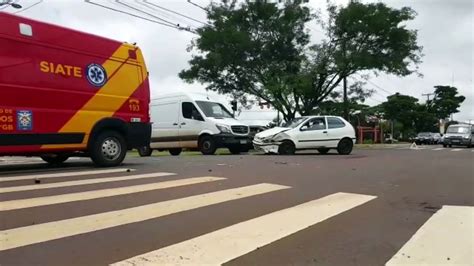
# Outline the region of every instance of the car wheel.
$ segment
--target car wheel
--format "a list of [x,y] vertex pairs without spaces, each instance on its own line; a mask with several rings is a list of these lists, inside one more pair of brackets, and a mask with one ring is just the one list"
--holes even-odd
[[90,152],[91,158],[96,165],[102,167],[111,167],[119,165],[122,163],[126,155],[127,149],[125,140],[123,136],[117,132],[113,131],[105,131],[97,136],[94,140],[90,148]]
[[142,148],[138,148],[138,152],[140,157],[147,157],[151,156],[151,155],[153,151],[154,150],[149,147],[140,147]]
[[61,154],[53,154],[51,155],[44,155],[40,156],[41,159],[49,164],[54,165],[61,164],[65,162],[69,157],[65,155]]
[[451,143],[449,146],[448,144],[449,148],[453,148],[452,147]]
[[449,145],[444,144],[443,143],[443,147],[445,148]]
[[182,150],[182,148],[172,148],[174,149],[169,149],[169,153],[174,156],[177,156],[181,154]]
[[278,153],[281,155],[291,155],[295,154],[296,149],[294,143],[290,141],[286,140],[288,141],[285,141],[281,144],[279,146]]
[[202,137],[201,137],[199,141],[199,149],[203,155],[213,155],[217,149],[214,139],[213,140],[212,136],[207,135]]
[[343,138],[339,143],[337,147],[337,150],[340,155],[348,155],[352,152],[353,146],[353,141],[347,138]]
[[231,153],[232,154],[237,155],[241,153],[241,149],[238,147],[230,147],[228,148]]
[[327,148],[319,148],[321,149],[317,149],[320,154],[324,154],[323,155],[328,153],[329,149]]

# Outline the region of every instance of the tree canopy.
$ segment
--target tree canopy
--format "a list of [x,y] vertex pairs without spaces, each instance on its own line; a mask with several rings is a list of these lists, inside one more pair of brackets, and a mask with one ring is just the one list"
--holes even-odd
[[[259,0],[250,1],[224,0],[211,4],[208,10],[208,25],[197,30],[198,36],[191,44],[190,49],[194,51],[189,68],[180,73],[181,78],[189,82],[198,81],[206,85],[206,89],[230,95],[244,103],[252,96],[269,103],[276,109],[282,113],[285,120],[291,119],[297,114],[305,115],[313,113],[340,85],[343,79],[360,71],[370,71],[383,72],[403,76],[413,73],[420,62],[422,48],[417,43],[417,32],[406,28],[405,23],[415,18],[416,14],[412,9],[406,7],[399,9],[392,8],[383,3],[364,4],[353,0],[346,6],[337,6],[330,4],[328,10],[329,18],[325,21],[315,15],[302,0],[286,1],[281,3]],[[325,38],[316,44],[310,42],[310,34],[306,27],[308,23],[318,23],[324,32]]]

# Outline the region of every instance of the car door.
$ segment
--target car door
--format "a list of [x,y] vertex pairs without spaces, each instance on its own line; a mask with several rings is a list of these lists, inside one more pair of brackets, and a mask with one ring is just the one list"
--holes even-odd
[[326,121],[324,117],[318,117],[310,119],[306,122],[300,127],[298,136],[297,138],[298,142],[297,147],[301,149],[308,149],[322,147],[327,147],[329,143],[328,142],[328,134]]
[[339,142],[343,137],[347,136],[347,126],[340,118],[336,117],[326,117],[328,128],[327,132],[328,138],[328,146],[331,147],[337,147],[337,146]]
[[179,121],[180,107],[178,101],[174,101],[172,102],[166,102],[152,103],[151,108],[152,127],[152,131],[151,148],[173,148],[180,147],[179,136]]
[[182,102],[181,107],[179,127],[179,135],[180,139],[181,147],[192,148],[197,148],[199,135],[202,131],[205,124],[203,116],[192,102]]

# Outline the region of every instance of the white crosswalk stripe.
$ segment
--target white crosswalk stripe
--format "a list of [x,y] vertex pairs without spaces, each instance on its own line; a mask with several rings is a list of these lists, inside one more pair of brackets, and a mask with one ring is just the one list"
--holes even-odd
[[436,148],[431,150],[435,151],[438,151],[445,150],[445,148]]
[[289,188],[291,187],[265,183],[260,184],[253,185],[203,194],[172,200],[139,206],[122,210],[108,212],[41,224],[40,224],[0,231],[0,250],[7,250],[24,246],[96,231],[137,222],[139,222],[164,216],[189,210],[244,198]]
[[118,173],[122,172],[125,173],[128,171],[135,171],[135,169],[116,168],[114,169],[95,170],[89,171],[81,171],[63,172],[57,173],[37,174],[23,175],[19,176],[1,177],[0,175],[0,182],[15,181],[23,180],[40,179],[52,178],[63,177],[73,177],[77,176],[96,175],[103,174]]
[[0,211],[12,210],[57,204],[71,202],[88,200],[136,193],[162,189],[183,186],[207,182],[218,181],[226,178],[214,177],[199,177],[197,178],[192,178],[161,182],[157,183],[138,185],[125,187],[106,189],[83,192],[43,197],[6,201],[2,202],[0,206]]
[[220,265],[250,252],[260,247],[268,244],[346,211],[365,203],[375,198],[374,196],[345,193],[336,193],[320,199],[315,200],[290,208],[282,210],[250,220],[192,239],[120,262],[112,265]]
[[410,239],[386,264],[387,266],[410,265],[415,265],[419,266],[426,265],[474,265],[474,207],[462,206],[443,206],[440,210],[431,217]]
[[455,152],[461,151],[464,149],[453,149],[450,151]]
[[76,186],[92,184],[107,183],[109,182],[126,181],[137,179],[154,178],[159,177],[172,176],[177,174],[171,173],[160,172],[158,173],[152,173],[135,175],[112,177],[102,178],[98,178],[82,180],[62,182],[53,183],[49,184],[40,184],[21,186],[10,187],[6,187],[0,188],[0,193],[17,192],[21,191],[38,190],[56,188]]

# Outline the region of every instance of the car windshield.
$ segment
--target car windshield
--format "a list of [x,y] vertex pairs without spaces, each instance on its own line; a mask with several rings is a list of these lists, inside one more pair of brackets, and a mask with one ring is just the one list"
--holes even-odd
[[448,133],[454,133],[465,134],[469,132],[469,127],[465,126],[457,126],[455,127],[448,127],[447,132]]
[[286,122],[282,124],[282,127],[290,128],[294,128],[301,124],[306,118],[304,117],[298,117],[300,118],[296,118],[290,121]]
[[200,108],[204,113],[206,117],[219,118],[234,118],[231,114],[222,104],[214,102],[202,101],[196,101],[196,102]]

